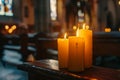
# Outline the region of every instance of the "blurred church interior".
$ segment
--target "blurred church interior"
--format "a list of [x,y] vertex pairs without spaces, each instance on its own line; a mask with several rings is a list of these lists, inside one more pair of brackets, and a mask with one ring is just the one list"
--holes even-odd
[[[89,29],[93,31],[95,33],[103,32],[104,33],[106,29],[110,29],[108,35],[102,35],[101,39],[110,40],[114,38],[113,43],[114,43],[114,41],[118,42],[117,49],[116,46],[116,42],[115,44],[111,44],[109,51],[115,47],[115,53],[115,54],[111,52],[109,56],[107,52],[106,56],[102,57],[101,56],[96,59],[97,63],[95,61],[94,65],[102,66],[111,68],[120,69],[120,56],[120,50],[118,49],[120,45],[120,32],[119,34],[120,28],[120,0],[0,0],[0,34],[4,34],[4,37],[0,37],[1,38],[0,42],[1,49],[0,58],[0,80],[27,80],[27,73],[17,70],[15,66],[12,66],[21,63],[24,61],[26,61],[26,56],[33,54],[32,55],[34,59],[35,57],[35,60],[39,60],[46,57],[48,58],[52,58],[57,59],[57,51],[55,50],[48,50],[44,52],[49,54],[45,55],[41,55],[44,57],[42,57],[36,54],[40,52],[38,49],[42,47],[38,47],[43,43],[38,43],[38,39],[39,37],[46,38],[55,38],[62,37],[65,32],[71,33],[71,34],[68,35],[73,35],[72,33],[75,33],[73,32],[78,26],[82,29],[81,25],[85,22],[88,26],[89,24]],[[93,40],[100,36],[95,36],[97,35],[96,33],[94,38],[93,36]],[[106,61],[104,61],[98,62],[102,59]],[[26,36],[27,33],[27,38]],[[42,52],[44,51],[43,49]],[[110,63],[108,62],[111,61]],[[14,65],[9,65],[12,64]]]
[[[108,0],[103,1],[97,0],[39,0],[41,1],[33,0],[11,0],[1,0],[0,3],[1,4],[0,9],[0,15],[1,21],[0,19],[1,26],[5,27],[7,25],[10,27],[14,25],[16,26],[16,30],[17,29],[21,26],[27,26],[28,31],[31,32],[51,32],[55,31],[60,32],[71,31],[73,28],[73,26],[77,26],[78,23],[81,23],[80,24],[84,22],[90,26],[90,30],[91,29],[94,31],[104,31],[105,28],[111,28],[112,31],[119,31],[119,26],[120,26],[119,22],[120,18],[119,14],[120,12],[120,7],[119,0],[112,0],[106,1]],[[14,31],[10,33],[15,33],[15,31]]]

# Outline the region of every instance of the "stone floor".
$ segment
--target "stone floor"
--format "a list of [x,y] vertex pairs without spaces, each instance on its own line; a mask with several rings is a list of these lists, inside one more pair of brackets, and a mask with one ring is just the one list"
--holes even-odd
[[7,67],[2,67],[4,66],[0,63],[0,80],[28,80],[27,77],[27,73],[19,70],[15,67],[10,65],[5,66]]
[[[27,73],[22,71],[18,70],[15,65],[7,64],[3,65],[1,61],[0,62],[0,80],[28,80],[27,77]],[[6,53],[4,54],[8,56],[6,58],[6,56],[2,58],[5,60],[9,60],[11,62],[16,63],[20,63],[22,62],[18,60],[21,58],[20,54],[15,51],[7,50],[3,51]]]

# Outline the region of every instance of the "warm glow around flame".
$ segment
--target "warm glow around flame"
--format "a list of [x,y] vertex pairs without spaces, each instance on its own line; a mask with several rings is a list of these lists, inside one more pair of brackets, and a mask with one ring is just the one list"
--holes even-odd
[[64,34],[64,39],[67,39],[67,33]]
[[11,34],[13,31],[12,29],[9,29],[8,32],[9,33]]
[[119,27],[119,31],[120,33],[120,29]]
[[9,27],[8,25],[5,25],[5,28],[6,30],[10,28]]
[[16,25],[13,25],[12,28],[14,31],[16,29]]
[[17,28],[16,25],[14,25],[10,27],[7,25],[5,25],[5,27],[6,31],[10,34]]
[[75,26],[73,26],[73,30],[76,30],[78,28]]
[[85,29],[88,30],[89,29],[89,25],[87,25],[84,23],[82,27],[85,31]]
[[119,6],[120,5],[120,1],[118,1]]
[[89,29],[89,25],[86,25],[86,29],[88,30]]
[[105,28],[105,32],[111,32],[111,28]]

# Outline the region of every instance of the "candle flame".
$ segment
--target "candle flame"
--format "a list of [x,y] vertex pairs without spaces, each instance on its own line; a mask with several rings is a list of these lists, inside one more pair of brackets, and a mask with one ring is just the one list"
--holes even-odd
[[119,30],[120,32],[120,27]]
[[64,34],[64,39],[67,39],[67,33]]
[[86,25],[84,22],[83,27],[84,31],[85,29],[88,30],[89,29],[89,25]]
[[86,24],[84,22],[83,27],[83,29],[86,29]]
[[86,25],[86,29],[88,30],[89,29],[89,25]]
[[8,30],[9,28],[9,26],[7,25],[5,25],[5,29]]
[[105,32],[111,32],[111,28],[105,28]]
[[10,27],[14,30],[16,29],[16,25],[12,25],[14,26]]
[[76,36],[79,37],[80,36],[79,33],[79,27],[76,32]]
[[76,30],[78,28],[75,26],[73,26],[73,30]]

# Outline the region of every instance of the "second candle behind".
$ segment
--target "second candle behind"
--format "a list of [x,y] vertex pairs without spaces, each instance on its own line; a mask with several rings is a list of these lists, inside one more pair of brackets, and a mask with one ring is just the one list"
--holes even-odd
[[69,53],[68,66],[68,70],[74,72],[79,72],[84,70],[84,39],[79,37],[73,36],[71,36],[67,39],[69,39]]
[[85,68],[89,68],[92,67],[92,30],[89,30],[89,26],[85,24],[83,24],[83,29],[80,29],[79,34],[80,37],[84,38],[85,42],[85,47],[84,60],[84,66]]

